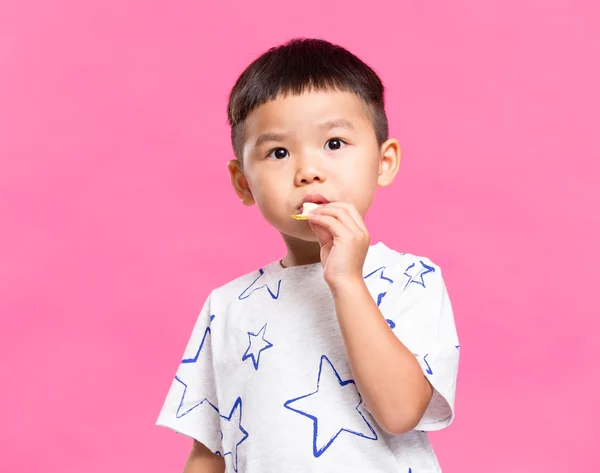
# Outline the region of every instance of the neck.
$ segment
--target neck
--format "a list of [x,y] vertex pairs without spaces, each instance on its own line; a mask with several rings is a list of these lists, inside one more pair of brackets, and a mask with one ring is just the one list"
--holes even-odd
[[299,266],[301,265],[314,264],[320,262],[320,246],[318,242],[312,242],[298,239],[288,235],[282,234],[287,251],[286,255],[281,262],[283,267]]

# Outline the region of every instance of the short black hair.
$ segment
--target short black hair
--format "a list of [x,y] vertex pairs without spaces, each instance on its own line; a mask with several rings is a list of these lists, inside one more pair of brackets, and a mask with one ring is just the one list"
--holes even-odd
[[379,146],[388,139],[388,122],[385,110],[383,83],[373,69],[353,54],[342,47],[320,39],[299,38],[270,49],[255,60],[243,71],[230,93],[228,107],[228,121],[231,127],[231,137],[233,149],[236,157],[241,161],[244,136],[243,125],[249,114],[258,107],[282,95],[299,95],[306,91],[327,91],[331,90],[354,93],[366,104]]

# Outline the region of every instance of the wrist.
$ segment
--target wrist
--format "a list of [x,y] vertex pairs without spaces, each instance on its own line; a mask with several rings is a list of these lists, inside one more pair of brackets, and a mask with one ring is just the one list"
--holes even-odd
[[340,278],[333,282],[329,283],[329,287],[333,296],[336,301],[340,299],[345,299],[349,297],[355,297],[364,292],[369,293],[362,274],[357,276],[349,276]]

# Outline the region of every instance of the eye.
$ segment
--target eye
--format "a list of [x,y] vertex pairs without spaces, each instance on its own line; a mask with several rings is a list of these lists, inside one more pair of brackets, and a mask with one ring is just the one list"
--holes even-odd
[[346,144],[343,140],[336,138],[332,138],[326,142],[325,147],[326,150],[332,150],[330,151],[338,150],[344,147]]
[[282,148],[277,148],[273,150],[268,154],[268,157],[273,158],[277,160],[280,160],[285,158],[289,156],[289,152],[286,149]]

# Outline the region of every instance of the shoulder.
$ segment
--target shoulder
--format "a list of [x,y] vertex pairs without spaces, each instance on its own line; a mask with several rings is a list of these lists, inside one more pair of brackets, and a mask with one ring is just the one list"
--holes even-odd
[[[220,305],[218,307],[229,307],[231,303],[238,301],[243,301],[255,293],[259,296],[262,292],[264,297],[275,299],[279,297],[280,282],[273,277],[271,269],[276,263],[269,263],[253,271],[244,274],[212,290],[210,295],[211,303]],[[254,295],[253,300],[258,298]]]
[[364,272],[365,283],[372,293],[377,293],[378,300],[382,299],[381,293],[386,293],[388,302],[406,300],[437,299],[446,292],[446,287],[440,266],[427,256],[397,251],[380,243],[375,245],[366,262]]
[[396,280],[408,278],[412,275],[427,273],[434,273],[440,278],[442,270],[439,265],[426,256],[403,252],[398,251],[388,247],[382,243],[378,243],[372,247],[372,257],[368,258],[365,267],[365,277],[369,276],[369,274],[382,268],[387,276]]

